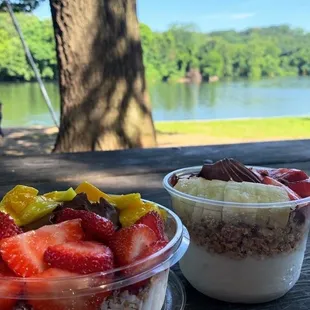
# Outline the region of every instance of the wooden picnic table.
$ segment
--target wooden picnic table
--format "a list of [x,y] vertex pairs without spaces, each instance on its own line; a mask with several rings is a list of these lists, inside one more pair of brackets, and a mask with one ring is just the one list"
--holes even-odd
[[[203,160],[208,159],[214,161],[227,157],[232,157],[246,164],[275,167],[291,167],[305,170],[310,174],[310,140],[291,141],[210,146],[188,147],[176,148],[138,149],[119,151],[60,154],[54,154],[46,156],[2,157],[0,161],[0,196],[17,184],[24,184],[37,187],[41,191],[62,190],[86,180],[98,186],[107,192],[116,193],[141,192],[144,198],[151,200],[170,207],[170,198],[162,186],[162,180],[165,174],[175,169],[202,164]],[[186,281],[177,265],[173,268],[181,279],[186,289],[187,295],[187,301],[186,310],[239,310],[243,309],[256,310],[310,310],[310,245],[308,241],[308,247],[305,258],[301,277],[299,281],[291,291],[284,297],[274,302],[258,305],[241,305],[224,303],[206,297],[198,292]]]

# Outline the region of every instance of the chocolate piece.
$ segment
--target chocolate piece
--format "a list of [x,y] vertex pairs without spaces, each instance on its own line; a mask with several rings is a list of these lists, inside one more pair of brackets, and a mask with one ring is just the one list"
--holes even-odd
[[229,159],[225,158],[225,159],[219,161],[213,164],[204,164],[201,170],[197,176],[202,177],[208,180],[212,180],[215,179],[224,181],[247,182],[258,183],[262,183],[262,182],[259,176],[248,168],[239,162],[233,159]]
[[108,201],[103,198],[100,198],[100,200],[101,201],[94,203],[91,204],[91,209],[88,210],[94,212],[97,214],[108,219],[114,223],[115,228],[120,228],[121,226],[119,219],[119,210],[108,202]]
[[86,194],[85,193],[81,193],[76,195],[76,196],[73,200],[66,202],[63,203],[60,207],[55,210],[54,215],[59,211],[64,209],[67,208],[71,208],[77,210],[84,210],[96,213],[97,214],[102,217],[104,217],[112,221],[116,228],[120,228],[119,215],[119,211],[112,205],[106,200],[104,198],[100,198],[100,202],[91,203],[88,199]]
[[91,203],[88,199],[86,194],[84,193],[79,193],[70,201],[63,202],[61,205],[59,205],[55,211],[59,211],[65,209],[65,208],[69,208],[77,210],[85,210],[89,211],[89,208],[91,208]]
[[112,221],[116,229],[120,227],[121,225],[119,221],[119,212],[117,208],[116,208],[103,198],[100,198],[100,202],[92,203],[88,200],[86,193],[79,193],[70,201],[64,202],[59,204],[56,209],[52,213],[45,216],[38,220],[23,227],[24,231],[34,230],[39,228],[45,225],[50,225],[55,223],[55,215],[60,211],[66,208],[69,208],[77,210],[84,210],[88,211],[93,212]]
[[174,174],[170,177],[169,182],[172,187],[173,187],[177,184],[178,180],[178,178],[176,174]]

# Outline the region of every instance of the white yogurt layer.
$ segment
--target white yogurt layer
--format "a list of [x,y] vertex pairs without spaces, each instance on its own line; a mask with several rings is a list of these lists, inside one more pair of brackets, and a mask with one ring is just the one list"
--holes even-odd
[[180,262],[180,266],[183,273],[187,279],[197,290],[206,295],[213,298],[229,302],[252,303],[258,303],[270,301],[278,298],[282,296],[292,288],[299,278],[304,256],[306,237],[302,245],[293,252],[288,254],[279,254],[275,257],[267,257],[263,259],[258,259],[250,257],[238,260],[230,258],[226,256],[217,254],[211,254],[191,241],[188,251]]
[[164,304],[169,274],[169,270],[165,270],[152,278],[150,285],[144,292],[138,295],[131,294],[127,291],[121,292],[122,293],[117,292],[106,300],[101,306],[101,310],[160,310]]

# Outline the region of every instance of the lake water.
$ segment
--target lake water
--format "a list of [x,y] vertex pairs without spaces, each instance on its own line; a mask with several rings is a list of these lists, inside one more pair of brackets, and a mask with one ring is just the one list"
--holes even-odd
[[[172,84],[157,83],[149,85],[149,90],[152,102],[154,121],[173,120],[208,119],[222,119],[239,118],[310,115],[310,78],[278,78],[258,81],[235,81],[196,85]],[[40,125],[53,125],[52,119],[42,97],[37,83],[0,83],[0,100],[3,104],[3,118],[2,127]],[[46,83],[46,87],[55,110],[59,116],[59,102],[58,85],[54,83]]]

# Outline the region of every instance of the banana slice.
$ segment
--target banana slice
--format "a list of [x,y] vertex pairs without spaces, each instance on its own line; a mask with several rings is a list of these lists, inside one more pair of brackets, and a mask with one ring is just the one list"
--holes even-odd
[[[261,203],[284,202],[290,200],[286,192],[283,188],[275,186],[256,183],[213,180],[212,181],[197,177],[193,177],[189,179],[180,179],[174,188],[186,194],[213,200],[220,201],[243,203]],[[174,198],[173,201],[174,208],[178,211],[185,217],[195,222],[200,222],[202,218],[209,219],[213,219],[218,221],[222,220],[228,223],[237,224],[241,222],[250,225],[256,225],[268,227],[283,227],[288,223],[290,212],[290,208],[256,208],[232,207],[223,207],[202,203],[196,203],[184,198]]]
[[[230,202],[251,203],[257,202],[256,199],[256,190],[252,185],[255,183],[241,182],[243,183],[237,182],[229,181],[225,187],[224,196],[224,201]],[[223,217],[223,221],[227,223],[237,224],[241,222],[251,225],[255,225],[256,221],[256,208],[249,208],[229,206],[227,207],[223,207],[223,211],[222,215]]]
[[[177,212],[181,212],[185,219],[192,221],[194,217],[195,219],[200,216],[198,215],[199,211],[203,212],[198,209],[194,214],[195,208],[195,202],[191,202],[190,200],[179,197],[174,197],[173,200],[173,207]],[[198,189],[197,184],[198,178],[195,178],[191,179],[182,179],[178,181],[174,188],[182,192],[190,195],[197,196]]]
[[[269,185],[245,182],[239,183],[229,181],[225,189],[224,198],[225,201],[246,203],[259,203],[282,202],[289,201],[289,198],[286,192],[283,188]],[[252,225],[256,224],[262,226],[286,225],[289,216],[290,210],[289,208],[282,209],[262,208],[240,208],[228,207],[223,209],[223,220],[232,223],[243,222]]]
[[[224,190],[227,182],[218,180],[213,180],[211,181],[196,177],[193,177],[189,179],[180,179],[174,188],[180,191],[194,196],[210,199],[219,201],[223,201],[224,195]],[[200,222],[202,218],[214,219],[220,221],[222,217],[222,207],[204,203],[190,202],[188,199],[186,202],[188,206],[187,207],[188,210],[184,211],[191,215],[193,221],[198,221]]]
[[[290,212],[290,208],[279,208],[275,207],[273,208],[258,208],[257,211],[256,223],[260,226],[275,227],[285,227],[289,219]],[[259,183],[260,187],[256,187],[257,195],[257,201],[262,203],[267,202],[267,203],[278,202],[285,202],[290,200],[290,199],[287,193],[283,188],[271,185],[264,185],[260,184]]]
[[[219,201],[224,201],[224,192],[227,182],[219,180],[215,180],[209,181],[199,177],[200,181],[198,192],[198,196],[209,199]],[[198,209],[199,206],[202,211],[201,217],[205,219],[212,219],[218,221],[222,221],[222,213],[223,207],[221,206],[214,205],[202,203],[196,203]]]

